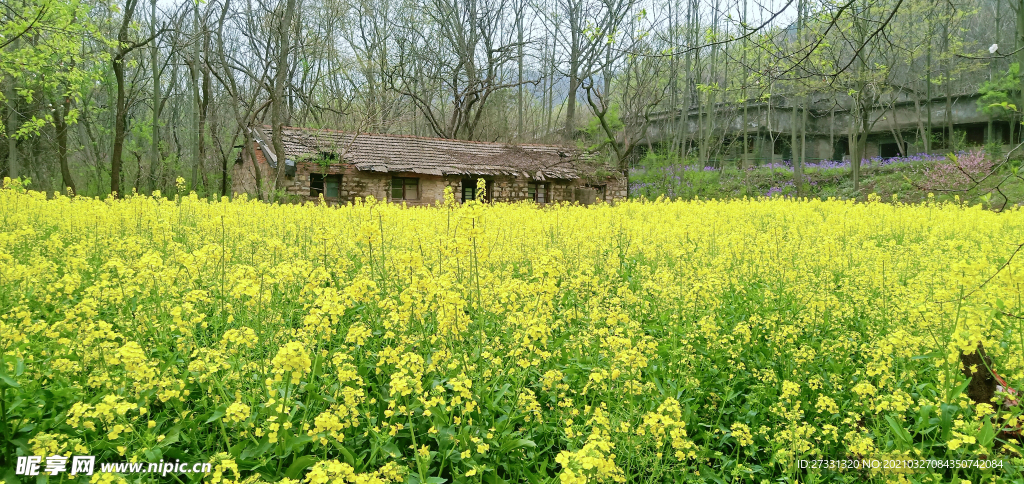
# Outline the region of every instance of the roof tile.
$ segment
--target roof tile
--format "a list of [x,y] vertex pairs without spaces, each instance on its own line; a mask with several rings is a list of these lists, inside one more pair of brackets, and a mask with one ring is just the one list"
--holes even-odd
[[[314,157],[324,152],[337,154],[339,161],[351,163],[356,169],[370,171],[405,172],[434,175],[524,175],[537,179],[575,179],[581,177],[576,162],[589,156],[577,149],[560,146],[526,144],[519,145],[380,134],[356,134],[334,130],[285,127],[283,131],[283,142],[289,159],[300,160],[305,157]],[[269,129],[258,130],[254,133],[270,147]]]

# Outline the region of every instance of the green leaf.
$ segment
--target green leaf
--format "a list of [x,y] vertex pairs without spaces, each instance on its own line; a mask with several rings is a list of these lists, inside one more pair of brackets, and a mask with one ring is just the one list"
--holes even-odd
[[228,450],[230,454],[237,459],[240,455],[243,450],[250,441],[246,440],[242,440],[234,445]]
[[390,442],[383,446],[383,450],[389,454],[393,459],[402,455],[396,444],[394,442]]
[[534,441],[526,439],[519,439],[515,441],[508,441],[501,445],[499,452],[504,453],[510,452],[517,449],[526,447],[527,448],[535,448],[536,444]]
[[700,476],[705,479],[709,479],[717,483],[722,484],[726,484],[726,482],[717,474],[713,472],[711,468],[706,465],[702,464],[700,466]]
[[353,468],[357,468],[356,467],[355,459],[352,453],[339,442],[335,441],[334,443],[336,447],[342,455],[346,463],[350,464]]
[[490,402],[492,409],[497,408],[500,401],[511,387],[507,382],[493,397]]
[[225,408],[218,408],[213,412],[212,416],[207,419],[205,423],[210,423],[215,421],[219,419],[224,415],[225,415]]
[[946,402],[949,402],[961,394],[968,386],[973,378],[968,378],[959,386],[951,391],[947,396]]
[[902,426],[890,415],[886,415],[884,418],[891,428],[896,436],[905,444],[910,445],[912,444],[912,437],[906,429]]
[[20,388],[20,384],[15,380],[9,376],[4,372],[2,368],[0,368],[0,383],[6,386],[13,388]]
[[290,438],[287,441],[285,445],[285,456],[295,451],[301,453],[302,449],[306,443],[310,442],[313,438],[308,435],[304,434],[296,437]]
[[21,478],[16,473],[16,468],[12,466],[6,472],[4,476],[4,482],[12,484],[21,484]]
[[994,439],[995,435],[995,431],[989,417],[986,417],[986,421],[979,432],[977,438],[979,444],[986,448],[990,447]]
[[492,470],[491,472],[487,473],[484,477],[484,481],[490,484],[504,484],[509,482],[502,478],[498,475],[496,470]]
[[180,435],[181,423],[171,428],[166,435],[163,441],[162,441],[155,446],[158,448],[165,447],[174,443],[178,442]]
[[312,377],[319,377],[322,373],[323,357],[319,355],[316,358],[314,363],[312,367]]
[[286,478],[297,479],[300,477],[304,470],[315,465],[318,461],[317,457],[306,455],[308,456],[297,457],[286,470],[284,474]]

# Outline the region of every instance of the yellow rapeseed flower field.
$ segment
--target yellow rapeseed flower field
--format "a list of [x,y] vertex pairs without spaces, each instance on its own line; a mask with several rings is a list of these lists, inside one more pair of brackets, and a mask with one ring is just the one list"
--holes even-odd
[[[177,476],[179,482],[440,483],[783,482],[1021,482],[1020,404],[1004,391],[982,405],[968,398],[960,357],[982,346],[1009,387],[1024,388],[1024,253],[1011,259],[1024,239],[1024,214],[957,205],[770,199],[731,201],[636,201],[591,206],[455,203],[415,209],[366,199],[350,206],[272,205],[244,199],[209,201],[190,195],[99,200],[45,195],[8,183],[0,193],[0,388],[3,398],[2,469],[9,477],[17,455],[96,455],[98,461],[211,462],[211,473]],[[873,460],[902,468],[811,469],[807,462]],[[91,482],[157,482],[171,477],[96,473]]]

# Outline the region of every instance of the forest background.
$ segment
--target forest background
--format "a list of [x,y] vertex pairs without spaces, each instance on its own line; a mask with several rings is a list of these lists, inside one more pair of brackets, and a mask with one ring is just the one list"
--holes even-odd
[[[230,195],[230,168],[242,149],[252,149],[248,126],[269,125],[275,150],[280,150],[282,125],[513,143],[567,143],[602,151],[612,168],[625,172],[643,166],[648,157],[703,166],[750,163],[749,140],[736,133],[734,120],[752,103],[792,102],[794,119],[806,119],[812,95],[833,97],[836,109],[859,114],[902,96],[925,101],[981,92],[986,95],[979,107],[992,118],[1018,126],[1021,85],[1018,66],[1024,61],[1024,0],[662,0],[211,0],[207,1],[135,0],[7,0],[0,7],[0,171],[4,177],[28,177],[35,189],[93,195],[172,192],[179,177],[201,196]],[[696,133],[684,122],[668,126],[667,141],[653,147],[645,137],[654,116],[678,110],[699,113]],[[933,125],[930,118],[913,143],[918,152],[935,152],[955,146],[954,126]],[[853,178],[870,128],[866,118],[849,128]],[[278,198],[283,165],[269,179],[268,199]],[[808,161],[793,149],[795,172]]]

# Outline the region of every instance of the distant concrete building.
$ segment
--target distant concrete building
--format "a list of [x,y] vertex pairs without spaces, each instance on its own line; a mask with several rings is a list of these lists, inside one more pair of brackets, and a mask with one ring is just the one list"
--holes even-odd
[[259,166],[264,188],[275,172],[280,159],[285,158],[284,190],[289,194],[304,200],[318,200],[321,194],[328,203],[342,203],[368,197],[413,205],[430,205],[443,200],[445,187],[451,187],[458,202],[470,200],[476,196],[479,180],[485,179],[485,199],[493,201],[533,200],[539,203],[570,201],[589,203],[599,200],[609,202],[626,197],[626,182],[620,174],[601,174],[587,161],[590,154],[571,148],[543,145],[516,145],[380,134],[356,134],[330,130],[286,127],[283,133],[284,157],[274,154],[268,128],[253,130],[255,165],[244,149],[232,171],[232,191],[256,195],[257,177],[254,167]]
[[[744,127],[742,107],[736,104],[720,105],[711,113],[716,119],[711,129],[712,137],[723,148],[716,158],[731,162],[741,159],[743,132],[747,134],[751,165],[792,159],[791,138],[793,100],[776,95],[770,102],[749,103],[747,107],[747,121]],[[943,133],[947,128],[947,101],[944,96],[933,98],[930,103],[902,94],[874,107],[868,115],[870,127],[864,158],[881,157],[885,158],[917,153],[923,150],[922,133],[927,131],[927,117],[930,109],[933,139],[944,139]],[[806,133],[807,161],[849,159],[850,131],[852,122],[849,98],[815,94],[810,97]],[[963,136],[966,146],[982,146],[990,137],[989,128],[991,120],[991,139],[1007,144],[1011,144],[1011,124],[1005,119],[991,119],[977,108],[980,94],[953,96],[949,108],[955,134]],[[664,147],[683,131],[682,124],[685,120],[690,146],[699,145],[698,133],[702,133],[699,122],[701,114],[694,107],[684,118],[681,110],[655,113],[648,131],[650,146]],[[1013,130],[1013,139],[1020,141],[1018,128]],[[941,141],[932,148],[948,149]]]

